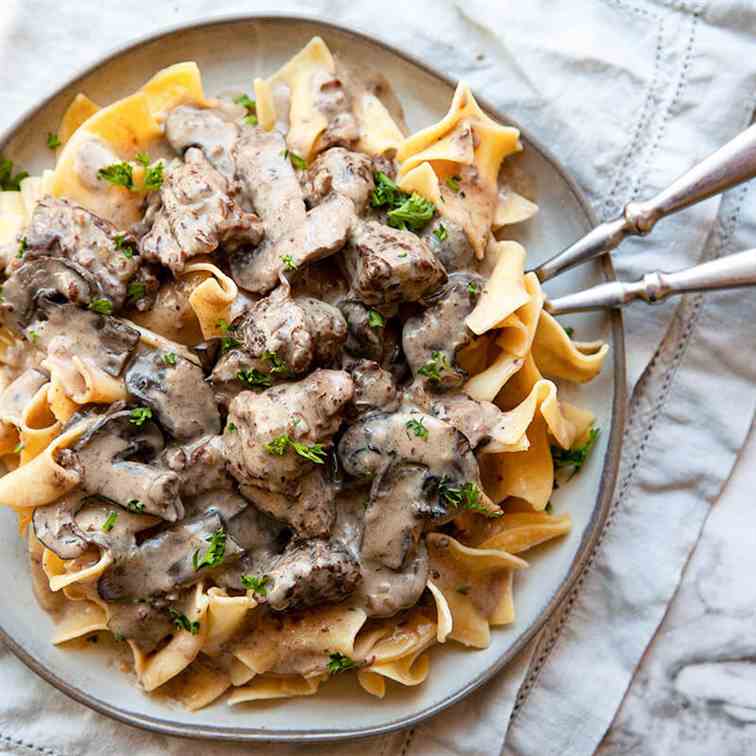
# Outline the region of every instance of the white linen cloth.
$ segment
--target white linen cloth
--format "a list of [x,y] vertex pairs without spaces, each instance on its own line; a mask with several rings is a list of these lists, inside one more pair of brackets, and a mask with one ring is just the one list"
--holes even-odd
[[[753,419],[756,371],[756,296],[749,290],[671,301],[655,308],[638,306],[626,312],[629,382],[633,390],[621,470],[610,521],[585,572],[563,607],[513,665],[466,701],[416,729],[358,743],[313,747],[211,744],[149,734],[111,721],[68,699],[30,672],[7,651],[0,653],[0,752],[14,754],[205,754],[374,753],[383,756],[417,756],[428,754],[497,754],[583,756],[597,749],[665,612],[709,510],[727,478]],[[0,130],[44,95],[108,49],[144,33],[191,20],[232,13],[271,11],[310,14],[367,29],[469,84],[526,126],[568,166],[603,219],[615,215],[630,198],[647,197],[748,125],[753,115],[756,90],[756,7],[751,0],[534,0],[518,4],[498,0],[416,1],[395,7],[367,0],[256,2],[194,0],[174,3],[29,0],[4,0],[0,8]],[[756,188],[742,188],[662,222],[649,239],[628,242],[613,256],[619,277],[631,279],[653,269],[673,270],[756,244]]]

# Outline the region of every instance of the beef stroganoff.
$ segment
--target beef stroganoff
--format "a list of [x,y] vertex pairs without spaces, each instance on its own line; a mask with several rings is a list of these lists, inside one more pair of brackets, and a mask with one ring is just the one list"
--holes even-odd
[[532,218],[538,207],[500,181],[501,162],[521,149],[518,131],[490,120],[461,83],[443,120],[408,136],[399,104],[384,77],[349,66],[316,37],[278,72],[229,97],[206,97],[197,65],[183,62],[160,71],[136,93],[103,108],[80,93],[48,140],[56,166],[35,177],[15,172],[9,160],[0,164],[0,246],[5,273],[0,306],[0,453],[7,472],[0,479],[0,502],[16,510],[39,603],[54,616],[56,645],[106,631],[130,649],[135,677],[146,692],[160,689],[196,710],[225,695],[234,703],[313,694],[334,674],[354,674],[366,692],[383,698],[393,684],[417,686],[429,675],[431,646],[451,642],[485,649],[493,627],[514,623],[513,580],[528,549],[570,532],[570,516],[550,511],[555,474],[565,482],[582,467],[598,433],[591,414],[559,399],[556,380],[585,383],[600,372],[608,346],[578,341],[542,308],[543,295],[520,244],[506,240],[508,226]]

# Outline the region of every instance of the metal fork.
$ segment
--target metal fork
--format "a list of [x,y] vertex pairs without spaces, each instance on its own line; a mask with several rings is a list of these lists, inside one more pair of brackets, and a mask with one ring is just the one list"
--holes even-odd
[[[649,200],[628,202],[619,218],[599,225],[582,238],[534,270],[540,281],[545,282],[573,267],[610,252],[629,236],[646,236],[660,219],[756,177],[756,123],[677,179],[668,187]],[[673,294],[756,285],[756,250],[751,250],[674,273],[651,272],[637,282],[602,284],[579,293],[547,301],[544,307],[553,314],[621,306],[638,299],[653,303]]]

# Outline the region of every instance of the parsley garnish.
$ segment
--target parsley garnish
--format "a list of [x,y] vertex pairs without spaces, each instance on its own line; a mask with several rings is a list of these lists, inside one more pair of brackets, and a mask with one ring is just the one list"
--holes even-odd
[[456,193],[460,191],[460,185],[461,177],[456,175],[447,178],[445,182],[449,189]]
[[564,330],[567,335],[571,340],[574,335],[574,328],[567,326],[568,327],[564,327]]
[[30,341],[34,344],[37,340],[39,336],[38,332],[34,330],[29,330],[29,335]]
[[27,248],[27,237],[22,237],[19,242],[19,245],[16,257],[20,259],[24,257],[25,252]]
[[551,515],[553,512],[553,506],[550,500],[546,505],[544,510],[547,514]]
[[249,125],[254,126],[258,124],[258,117],[254,114],[250,114],[245,116],[243,120],[245,124]]
[[445,241],[448,237],[448,233],[446,228],[443,224],[439,224],[437,228],[433,230],[433,234],[439,242]]
[[370,196],[370,203],[372,207],[377,208],[385,206],[396,206],[402,202],[404,193],[400,190],[397,184],[384,173],[379,170],[374,176],[375,187]]
[[145,508],[144,504],[140,500],[136,499],[131,499],[127,501],[127,509],[132,512],[137,513],[143,513]]
[[288,373],[288,366],[275,352],[267,350],[262,353],[262,359],[268,361],[271,365],[271,374],[282,373]]
[[138,427],[142,427],[146,421],[152,418],[152,410],[148,407],[138,407],[131,410],[128,421]]
[[159,161],[151,166],[146,168],[144,175],[144,188],[150,191],[158,190],[162,185],[164,178],[163,172],[164,170],[164,166],[163,162]]
[[599,428],[591,428],[588,439],[582,446],[567,450],[554,446],[550,447],[555,467],[559,469],[567,467],[572,467],[572,472],[570,478],[579,472],[586,461],[590,452],[595,444],[600,432]]
[[424,425],[422,419],[411,419],[406,423],[406,427],[414,433],[416,437],[427,440],[429,434],[427,429]]
[[88,306],[88,309],[102,315],[108,315],[112,314],[113,306],[109,300],[105,299],[97,299],[90,302]]
[[272,386],[272,380],[270,376],[255,369],[242,369],[237,372],[237,378],[246,385],[251,388],[261,387],[266,388]]
[[21,181],[29,176],[28,172],[24,171],[20,171],[13,177],[13,161],[4,158],[0,154],[0,188],[4,191],[20,191],[20,185]]
[[285,152],[285,158],[287,155],[291,163],[296,170],[305,170],[308,166],[307,161],[303,158],[287,149]]
[[474,296],[478,294],[479,293],[479,289],[478,285],[474,282],[470,281],[467,286],[467,289],[468,293]]
[[500,517],[503,512],[487,510],[479,501],[480,492],[476,484],[472,482],[467,482],[461,486],[451,486],[444,476],[439,483],[438,489],[440,498],[444,501],[456,508],[477,511],[491,518]]
[[223,319],[219,319],[216,324],[224,335],[221,342],[222,354],[231,349],[239,346],[240,342],[232,336],[228,336],[229,331],[235,330],[235,326],[229,324]]
[[226,426],[225,430],[229,432],[234,432],[237,430],[237,426],[232,422],[228,422]]
[[197,635],[199,631],[199,621],[190,621],[186,616],[186,615],[177,611],[172,608],[169,608],[169,612],[174,625],[180,630],[184,630],[189,632],[193,635]]
[[200,558],[200,548],[195,551],[192,561],[195,572],[205,566],[212,567],[219,565],[223,561],[225,553],[226,534],[223,528],[219,528],[209,537],[205,539],[210,543],[204,555]]
[[322,444],[317,443],[309,446],[300,442],[294,441],[284,433],[263,446],[268,452],[277,456],[283,456],[290,446],[294,449],[296,453],[308,460],[318,464],[323,464],[327,455],[327,451]]
[[431,220],[435,212],[435,205],[416,193],[408,193],[401,190],[396,183],[384,173],[379,171],[374,176],[375,186],[370,198],[371,207],[384,207],[388,209],[388,224],[396,229],[419,231]]
[[110,532],[115,525],[118,515],[117,511],[110,511],[108,515],[101,528],[103,532]]
[[294,259],[291,255],[283,255],[281,258],[285,270],[292,271],[297,269],[297,265]]
[[451,368],[450,367],[448,359],[444,353],[437,351],[433,351],[431,355],[432,359],[424,364],[421,368],[418,369],[418,374],[425,376],[430,383],[440,383],[441,379],[441,371]]
[[268,576],[259,577],[247,575],[241,575],[241,581],[244,587],[263,597],[267,595],[267,590],[266,585],[269,581]]
[[256,113],[256,101],[245,94],[241,94],[233,99],[234,104],[242,105],[248,112],[253,114]]
[[350,658],[338,652],[329,654],[329,660],[327,664],[327,669],[330,674],[337,674],[356,667],[356,663]]
[[136,251],[136,246],[134,242],[127,240],[125,234],[117,234],[113,239],[114,245],[116,250],[120,250],[123,255],[128,259],[132,259]]
[[175,366],[177,362],[177,357],[176,353],[171,352],[169,353],[165,353],[162,357],[164,363],[169,366]]
[[224,334],[231,330],[234,330],[234,327],[228,324],[223,318],[217,320],[216,325],[219,329]]
[[127,294],[130,301],[137,301],[145,296],[146,288],[145,283],[140,281],[134,281],[128,284]]
[[385,325],[385,318],[381,313],[374,309],[370,309],[368,313],[368,325],[372,328],[383,328]]
[[52,132],[48,132],[47,141],[47,147],[52,150],[53,150],[60,146],[61,142],[57,134]]
[[143,152],[140,152],[135,155],[135,161],[139,163],[146,168],[150,162],[150,158],[148,154]]
[[25,444],[21,442],[14,447],[13,453],[18,454],[20,454],[25,448]]
[[130,190],[134,187],[132,166],[128,163],[120,162],[98,170],[97,175],[98,179],[104,180],[112,184],[126,188]]

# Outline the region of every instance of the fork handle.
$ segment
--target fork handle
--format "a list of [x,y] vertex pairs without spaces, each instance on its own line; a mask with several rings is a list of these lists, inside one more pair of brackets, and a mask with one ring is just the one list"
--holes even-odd
[[717,290],[756,286],[756,248],[717,259],[673,273],[655,272],[644,275],[639,281],[627,283],[615,282],[601,284],[583,291],[544,302],[544,310],[554,315],[608,308],[617,308],[639,299],[652,304],[671,296],[692,292]]
[[542,283],[566,270],[615,249],[628,236],[642,236],[649,233],[659,219],[720,193],[756,176],[756,123],[677,179],[669,186],[648,200],[631,202],[625,206],[622,217],[599,225],[577,242],[534,270]]

